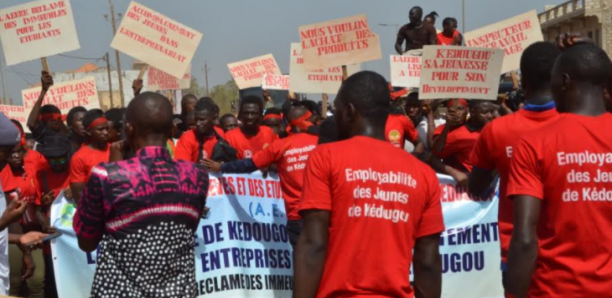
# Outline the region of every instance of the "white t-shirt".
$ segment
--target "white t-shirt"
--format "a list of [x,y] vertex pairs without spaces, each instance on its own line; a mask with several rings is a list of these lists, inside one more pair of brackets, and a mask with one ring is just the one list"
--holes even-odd
[[[423,115],[421,122],[415,127],[418,133],[420,139],[424,145],[425,147],[426,152],[428,152],[430,148],[428,147],[427,140],[428,122],[427,118]],[[414,145],[410,142],[405,142],[405,151],[412,153],[415,150]],[[445,119],[435,119],[434,121],[436,128],[446,122]]]
[[[9,279],[9,267],[8,244],[8,228],[7,228],[0,232],[0,295],[8,295],[9,287],[10,284]],[[5,196],[0,184],[0,215],[4,213],[7,208]]]

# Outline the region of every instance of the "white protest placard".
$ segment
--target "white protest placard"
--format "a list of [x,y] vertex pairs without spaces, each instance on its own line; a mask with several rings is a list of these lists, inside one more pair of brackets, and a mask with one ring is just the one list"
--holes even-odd
[[29,115],[29,109],[26,113],[26,108],[22,105],[6,105],[0,104],[0,112],[2,112],[6,117],[10,119],[14,119],[20,122],[24,128],[25,129],[27,129],[27,119]]
[[147,84],[146,88],[150,91],[173,90],[179,90],[186,89],[190,88],[191,82],[191,67],[188,68],[188,70],[181,79],[180,79],[158,69],[154,67],[149,67],[147,71]]
[[289,90],[290,88],[290,76],[286,75],[264,75],[262,85],[262,89],[267,90]]
[[435,99],[458,98],[492,100],[496,100],[500,81],[500,73],[504,55],[503,50],[499,49],[471,48],[456,46],[425,46],[423,50],[421,74],[419,93],[419,98],[423,100],[428,99]]
[[[304,66],[304,60],[302,56],[302,49],[300,43],[291,43],[290,68],[290,72],[291,82],[290,91],[300,93],[315,93],[336,94],[341,86],[343,75],[341,66],[330,67],[319,70],[307,70]],[[351,65],[347,65],[347,75],[350,76],[360,70],[360,65],[356,64]]]
[[320,23],[299,26],[300,40],[302,47],[302,55],[304,59],[304,67],[308,70],[318,70],[333,67],[361,63],[382,58],[381,49],[378,35],[371,31],[365,14],[361,14],[355,16],[339,19],[332,20]]
[[392,86],[410,88],[418,88],[420,83],[421,71],[421,59],[422,51],[414,52],[415,51],[410,51],[401,56],[397,55],[390,55],[391,82]]
[[281,71],[272,54],[265,55],[237,62],[231,63],[227,65],[230,72],[240,90],[262,86],[263,79],[264,75],[282,75]]
[[529,12],[464,34],[464,37],[467,47],[475,47],[484,48],[503,49],[505,54],[503,66],[500,74],[512,71],[520,68],[520,59],[523,51],[530,45],[539,41],[543,41],[543,37],[538,17],[535,10]]
[[202,38],[201,33],[136,2],[132,1],[112,42],[111,47],[146,63],[178,78],[182,78],[187,71],[193,57]]
[[[58,107],[64,116],[68,114],[69,110],[77,106],[84,106],[87,110],[94,109],[99,109],[100,105],[94,76],[81,79],[66,82],[56,83],[48,90],[43,101],[43,105],[48,104],[52,104]],[[31,110],[41,93],[41,87],[22,90],[23,105],[27,111]]]
[[80,48],[72,11],[69,0],[41,0],[11,7],[0,10],[0,34],[7,64],[11,65],[75,50]]

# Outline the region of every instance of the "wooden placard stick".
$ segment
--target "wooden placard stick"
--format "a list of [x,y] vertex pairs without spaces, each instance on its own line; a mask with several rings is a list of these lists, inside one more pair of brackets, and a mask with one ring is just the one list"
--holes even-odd
[[326,117],[327,119],[327,110],[328,98],[328,94],[324,93],[322,95],[322,113],[321,117],[325,119]]
[[513,83],[513,88],[514,90],[518,90],[519,88],[519,82],[518,77],[516,71],[511,71],[510,74],[511,74],[511,78]]
[[345,81],[348,77],[348,75],[347,66],[345,65],[342,66],[343,81]]
[[47,72],[50,73],[50,70],[48,62],[46,57],[42,57],[41,60],[42,65],[42,69]]
[[143,79],[146,72],[149,66],[148,64],[144,64],[141,69],[140,71],[137,79],[140,80],[142,80]]

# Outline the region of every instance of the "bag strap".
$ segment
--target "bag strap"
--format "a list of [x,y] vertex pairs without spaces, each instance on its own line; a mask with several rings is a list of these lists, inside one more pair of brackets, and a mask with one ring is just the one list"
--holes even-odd
[[41,173],[41,182],[43,187],[44,193],[45,194],[51,191],[48,184],[48,179],[47,177],[48,173],[49,172],[45,171]]

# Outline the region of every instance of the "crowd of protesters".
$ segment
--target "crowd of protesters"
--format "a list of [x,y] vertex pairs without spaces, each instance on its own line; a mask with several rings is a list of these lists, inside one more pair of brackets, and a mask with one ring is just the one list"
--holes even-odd
[[[612,224],[612,190],[595,182],[612,182],[612,117],[609,112],[612,63],[604,51],[578,36],[562,36],[557,44],[538,42],[526,48],[521,57],[521,85],[526,98],[512,111],[501,98],[498,102],[458,98],[429,101],[419,100],[418,92],[395,88],[374,72],[359,72],[344,81],[328,117],[315,102],[290,94],[281,108],[267,107],[269,93],[241,98],[237,115],[223,114],[212,98],[182,97],[180,115],[173,115],[170,101],[159,93],[141,92],[142,81],[134,82],[134,97],[127,108],[107,110],[74,108],[64,117],[58,107],[42,102],[53,82],[52,74],[42,71],[42,91],[26,121],[35,145],[28,145],[22,124],[0,115],[0,200],[2,240],[0,244],[0,293],[33,297],[57,297],[50,248],[44,237],[55,232],[49,218],[50,206],[60,194],[79,205],[73,223],[82,251],[99,250],[97,268],[91,292],[92,297],[195,297],[194,233],[201,216],[210,211],[205,207],[209,172],[231,173],[276,172],[279,176],[288,219],[287,228],[291,245],[295,247],[294,297],[441,297],[440,233],[445,230],[440,200],[441,192],[436,172],[451,176],[475,197],[489,196],[499,181],[499,225],[503,282],[507,297],[609,297],[612,292],[612,237],[608,231]],[[462,45],[463,39],[454,18],[444,18],[442,32],[435,32],[436,12],[424,17],[421,7],[410,10],[410,23],[400,29],[395,48],[399,54],[428,45]],[[367,205],[373,197],[386,212],[355,217],[346,210]],[[299,151],[308,157],[307,167],[289,169],[291,153]],[[560,154],[583,154],[601,156],[595,163],[568,158],[560,162]],[[568,179],[569,173],[596,171],[595,177]],[[596,193],[578,200],[582,187],[592,187]],[[408,280],[411,266],[415,281]],[[143,257],[140,247],[150,248]]]

